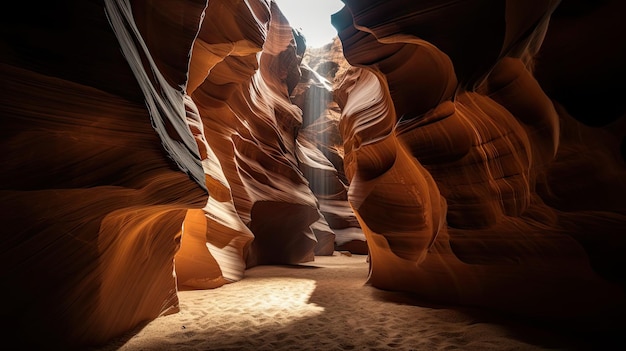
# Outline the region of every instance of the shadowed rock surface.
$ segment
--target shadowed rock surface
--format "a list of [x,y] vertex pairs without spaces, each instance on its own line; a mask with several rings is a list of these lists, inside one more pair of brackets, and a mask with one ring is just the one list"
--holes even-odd
[[[130,330],[141,323],[178,310],[177,289],[211,289],[243,278],[245,268],[266,263],[291,264],[313,259],[315,253],[328,254],[334,247],[334,234],[321,217],[317,201],[303,175],[296,155],[316,153],[295,141],[301,124],[301,110],[289,101],[289,92],[299,80],[299,61],[292,29],[273,2],[187,1],[172,3],[109,0],[36,6],[17,5],[2,26],[2,98],[1,103],[2,197],[2,297],[9,306],[2,311],[2,319],[14,322],[7,334],[21,334],[27,344],[70,347],[101,343]],[[28,337],[29,330],[41,334],[37,340]]]
[[[411,291],[434,301],[477,306],[576,325],[581,328],[624,328],[617,319],[624,306],[622,255],[626,222],[624,214],[624,163],[619,157],[619,143],[605,130],[588,128],[571,118],[560,102],[547,95],[533,75],[534,66],[541,67],[541,59],[535,61],[549,26],[549,19],[559,2],[464,1],[452,6],[435,7],[433,2],[408,3],[400,1],[376,2],[347,0],[345,8],[333,16],[349,64],[359,67],[337,92],[343,102],[340,126],[344,142],[346,176],[350,184],[349,200],[366,235],[371,257],[370,283],[382,289]],[[545,66],[544,79],[557,81]],[[555,191],[571,201],[559,201]],[[623,125],[612,134],[623,135]],[[582,170],[586,179],[575,175]]]

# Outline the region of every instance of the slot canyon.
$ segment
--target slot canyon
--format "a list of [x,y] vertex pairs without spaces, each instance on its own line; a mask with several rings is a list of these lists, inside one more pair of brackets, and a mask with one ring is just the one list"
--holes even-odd
[[342,252],[366,256],[369,269],[365,283],[376,289],[406,293],[437,305],[475,308],[563,326],[576,332],[624,334],[626,305],[626,87],[625,2],[617,0],[505,0],[407,1],[343,0],[344,6],[328,18],[339,35],[322,48],[307,48],[306,35],[293,27],[274,0],[66,0],[16,3],[3,11],[0,59],[0,191],[2,340],[17,340],[26,347],[67,350],[102,345],[159,317],[180,313],[179,290],[212,290],[246,281],[246,270],[266,265],[297,265]]

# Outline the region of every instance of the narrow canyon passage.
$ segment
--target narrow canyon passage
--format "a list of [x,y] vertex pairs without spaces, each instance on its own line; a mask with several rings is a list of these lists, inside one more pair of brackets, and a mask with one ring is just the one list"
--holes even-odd
[[325,19],[337,34],[323,47],[308,47],[305,33],[293,27],[277,0],[63,0],[39,4],[15,3],[0,23],[0,213],[0,319],[11,325],[0,329],[2,339],[19,340],[24,349],[81,350],[98,345],[105,349],[407,349],[575,349],[580,346],[626,348],[626,178],[626,83],[626,42],[615,40],[615,33],[626,33],[623,0],[460,0],[454,1],[342,0]]

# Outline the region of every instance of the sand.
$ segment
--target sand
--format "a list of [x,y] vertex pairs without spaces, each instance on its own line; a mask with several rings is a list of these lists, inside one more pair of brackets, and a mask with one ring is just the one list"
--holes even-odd
[[378,290],[366,284],[368,265],[366,256],[335,252],[333,256],[317,256],[314,262],[295,266],[260,266],[247,270],[244,280],[211,290],[179,291],[180,312],[159,318],[123,337],[95,350],[373,350],[541,350],[551,349],[570,350],[581,344],[565,337],[557,332],[483,312],[430,305],[408,294]]

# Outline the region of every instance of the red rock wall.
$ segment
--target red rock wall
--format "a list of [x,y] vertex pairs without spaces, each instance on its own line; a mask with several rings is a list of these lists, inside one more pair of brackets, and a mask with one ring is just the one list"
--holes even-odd
[[294,34],[274,2],[187,1],[179,2],[96,0],[35,6],[19,5],[2,25],[0,128],[2,203],[0,219],[4,233],[0,242],[4,269],[0,278],[3,301],[9,306],[2,311],[2,320],[13,321],[6,337],[19,338],[31,346],[76,347],[104,342],[160,315],[178,311],[177,289],[211,289],[242,278],[247,267],[269,263],[296,263],[313,259],[314,253],[327,254],[334,249],[334,234],[322,219],[316,199],[300,169],[302,154],[317,155],[312,146],[295,141],[301,124],[301,110],[289,101],[290,92],[299,79],[301,54],[297,55]]
[[[177,53],[190,51],[191,38],[182,34],[197,30],[203,7],[190,9],[188,18],[171,27],[171,32],[184,38],[156,56],[147,50],[121,54],[120,45],[105,14],[104,3],[97,1],[75,3],[67,1],[52,5],[17,6],[2,25],[2,98],[0,106],[2,165],[2,208],[0,220],[2,224],[2,299],[7,306],[2,312],[2,319],[10,322],[10,329],[2,328],[18,343],[34,343],[54,347],[67,344],[71,346],[104,341],[162,314],[178,310],[173,258],[179,244],[181,225],[188,209],[202,208],[207,199],[198,148],[185,118],[182,90],[168,81],[181,81],[180,72],[163,70],[169,53],[179,60]],[[132,63],[132,59],[142,60],[141,66]],[[150,17],[142,24],[159,19]],[[154,56],[160,57],[157,61],[148,62]]]
[[[299,79],[299,63],[294,36],[291,28],[274,3],[268,4],[261,2],[254,6],[241,3],[237,5],[217,1],[209,4],[203,26],[194,46],[189,80],[198,81],[197,87],[190,87],[188,91],[198,107],[209,145],[214,152],[228,183],[230,194],[225,194],[223,201],[232,201],[232,207],[226,212],[208,205],[209,221],[217,219],[223,223],[243,223],[254,235],[254,240],[240,250],[239,260],[244,257],[246,264],[240,268],[269,263],[296,263],[313,259],[317,241],[311,227],[320,217],[316,199],[299,169],[299,162],[296,155],[305,148],[295,141],[302,122],[300,109],[289,101],[289,87],[296,84],[290,80],[295,76]],[[233,237],[229,234],[222,238],[221,247]],[[233,22],[226,25],[219,22],[224,18],[232,18]]]
[[[349,182],[349,201],[366,235],[371,257],[370,283],[379,288],[414,292],[433,301],[482,307],[598,328],[612,326],[624,305],[623,276],[617,269],[623,262],[619,251],[623,248],[626,219],[624,211],[624,160],[619,158],[619,140],[624,126],[615,121],[613,132],[586,127],[572,118],[560,102],[545,92],[540,82],[559,83],[546,65],[556,65],[551,56],[543,57],[541,52],[554,53],[551,47],[541,51],[544,37],[550,38],[549,19],[560,2],[464,1],[441,7],[432,2],[377,1],[347,1],[344,9],[332,16],[349,63],[355,67],[335,93],[342,108],[340,127],[344,141],[346,176]],[[534,70],[542,72],[542,82],[535,78]],[[562,23],[558,35],[565,35]]]

